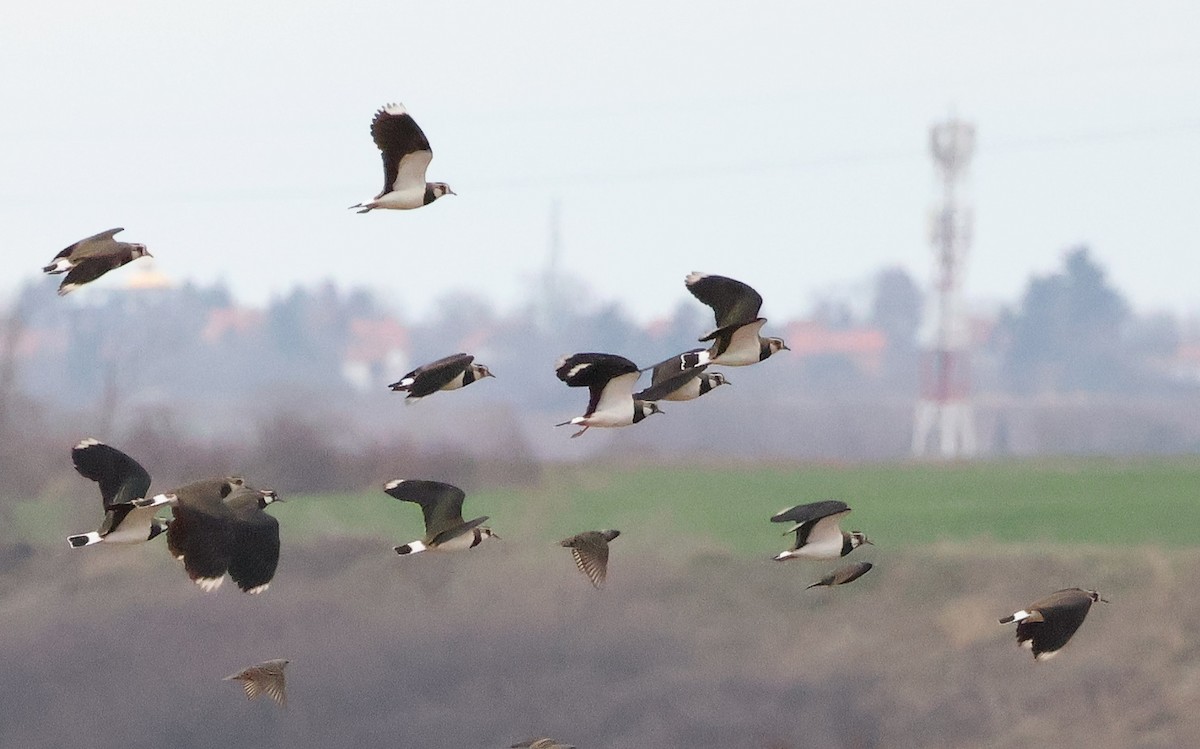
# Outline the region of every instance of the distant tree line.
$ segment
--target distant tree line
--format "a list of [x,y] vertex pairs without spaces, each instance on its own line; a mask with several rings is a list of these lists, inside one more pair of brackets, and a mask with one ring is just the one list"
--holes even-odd
[[[565,277],[550,295],[539,287],[524,305],[503,312],[479,296],[452,291],[423,318],[406,319],[365,289],[340,289],[331,283],[296,288],[259,309],[240,308],[220,284],[84,294],[63,301],[41,284],[27,284],[0,325],[0,465],[10,492],[33,493],[64,464],[65,445],[89,435],[143,447],[188,476],[186,459],[169,458],[165,445],[216,470],[216,457],[236,445],[238,459],[226,462],[259,468],[273,480],[316,491],[356,487],[376,478],[397,454],[429,457],[453,443],[468,445],[459,463],[484,465],[489,449],[513,469],[482,468],[484,481],[528,481],[535,452],[519,438],[523,412],[573,414],[581,406],[582,394],[562,386],[551,373],[558,356],[578,351],[616,351],[646,366],[693,347],[713,323],[707,308],[685,299],[652,326],[641,326],[619,304],[593,300],[579,281]],[[1022,297],[980,325],[973,357],[976,394],[995,393],[1009,399],[1070,393],[1195,398],[1196,384],[1172,380],[1161,363],[1179,349],[1181,323],[1169,315],[1137,315],[1085,246],[1066,251],[1061,268],[1030,280]],[[916,397],[925,297],[919,284],[900,268],[884,268],[873,277],[868,300],[824,299],[813,307],[809,322],[833,331],[868,329],[882,332],[886,342],[881,365],[867,370],[838,350],[781,357],[749,373],[731,373],[738,402],[756,408],[731,408],[720,417],[755,424],[761,411],[806,398],[828,410],[841,402],[858,414],[881,398],[891,403],[889,421],[855,421],[844,428],[902,430],[904,403]],[[385,388],[403,369],[461,350],[473,351],[502,379],[479,386],[466,399],[440,395],[436,413],[461,420],[466,439],[434,440],[395,428],[416,421]],[[346,377],[346,357],[364,322],[386,322],[404,333],[404,361],[380,363],[363,389]],[[904,444],[904,438],[848,434],[824,438],[828,445],[886,455],[889,450],[865,445]],[[1187,447],[1193,439],[1170,425],[1157,443]],[[488,437],[477,431],[484,410],[495,431]],[[772,317],[770,329],[784,335],[787,321]],[[721,404],[716,395],[706,414]]]

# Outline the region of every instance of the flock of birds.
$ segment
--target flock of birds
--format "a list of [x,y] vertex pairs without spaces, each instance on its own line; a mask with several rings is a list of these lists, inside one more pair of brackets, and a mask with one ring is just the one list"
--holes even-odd
[[[91,437],[73,446],[72,461],[79,474],[98,484],[105,511],[98,530],[67,537],[73,549],[100,543],[142,543],[166,533],[168,551],[182,563],[189,578],[205,591],[216,590],[227,575],[246,594],[265,592],[275,574],[280,550],[279,522],[264,510],[280,498],[272,489],[259,489],[237,476],[201,480],[151,496],[149,473],[132,457]],[[782,338],[761,336],[766,319],[759,316],[763,299],[750,285],[724,276],[693,273],[685,278],[686,289],[713,310],[716,327],[698,340],[708,347],[691,349],[644,369],[623,356],[609,353],[578,353],[561,358],[554,374],[569,387],[587,387],[590,397],[585,412],[555,426],[582,426],[572,437],[579,437],[589,429],[627,427],[661,411],[658,401],[692,401],[729,382],[722,373],[706,371],[712,366],[749,366],[788,348]],[[385,185],[375,198],[350,207],[363,214],[374,209],[416,209],[454,192],[446,183],[425,181],[432,154],[428,139],[402,105],[392,104],[377,111],[369,130],[383,157]],[[461,509],[466,496],[460,488],[440,481],[394,479],[383,486],[385,494],[422,507],[425,536],[394,548],[397,554],[471,549],[497,534],[485,524],[487,515],[464,521]],[[844,501],[828,500],[793,506],[769,518],[772,522],[792,524],[785,534],[794,534],[794,544],[774,559],[836,560],[871,542],[864,533],[841,531],[840,523],[851,510]],[[1058,591],[1000,620],[1000,624],[1017,623],[1016,639],[1040,660],[1054,656],[1079,628],[1094,601],[1106,602],[1097,591],[1074,588]],[[66,294],[138,258],[151,256],[144,244],[116,241],[117,227],[79,241],[62,250],[44,270],[48,274],[67,273],[57,292]],[[468,353],[458,353],[418,367],[388,387],[404,394],[409,404],[440,391],[453,391],[495,375]],[[607,576],[609,546],[620,530],[589,530],[560,541],[595,588],[602,588]],[[226,677],[241,682],[249,700],[263,694],[286,705],[284,670],[290,661],[274,658]],[[840,566],[807,587],[836,586],[852,582],[873,569],[868,561]],[[547,737],[511,745],[533,749],[574,749]],[[652,369],[650,386],[634,393],[641,373]],[[170,507],[171,518],[157,515],[163,507]]]

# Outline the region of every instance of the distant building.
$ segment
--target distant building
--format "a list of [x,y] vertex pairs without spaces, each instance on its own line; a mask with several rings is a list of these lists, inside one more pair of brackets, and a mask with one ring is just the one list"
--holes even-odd
[[342,374],[345,380],[357,389],[364,391],[384,386],[396,380],[410,369],[408,329],[392,318],[381,318],[371,319],[359,318],[350,321],[350,339],[344,350],[342,364]]
[[209,311],[206,323],[201,332],[201,339],[206,343],[214,345],[220,343],[230,336],[241,337],[256,333],[262,329],[265,321],[265,314],[264,310],[236,307],[214,308]]
[[166,274],[162,273],[152,259],[144,259],[135,266],[131,265],[122,288],[130,290],[169,289],[174,285]]
[[824,357],[832,355],[841,356],[850,361],[859,372],[871,376],[878,376],[882,373],[887,342],[887,338],[882,330],[870,327],[832,328],[819,321],[793,321],[786,325],[782,336],[791,350],[790,359],[802,364],[805,358]]
[[1167,364],[1168,372],[1173,379],[1187,383],[1200,384],[1200,342],[1181,342],[1174,355]]

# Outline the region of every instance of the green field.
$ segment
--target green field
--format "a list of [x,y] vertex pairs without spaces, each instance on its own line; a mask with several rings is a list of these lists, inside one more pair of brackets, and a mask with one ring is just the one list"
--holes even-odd
[[[769,554],[787,545],[767,517],[785,506],[828,498],[847,500],[854,510],[845,529],[863,530],[879,545],[893,548],[942,542],[1191,546],[1200,538],[1200,458],[1171,459],[1064,459],[939,465],[916,464],[695,467],[636,467],[558,466],[547,468],[538,487],[516,490],[475,491],[467,497],[466,516],[490,515],[490,525],[503,537],[554,540],[588,528],[615,527],[627,533],[631,544],[655,545],[666,539],[671,547],[690,541],[739,554]],[[379,535],[397,539],[420,536],[420,514],[416,507],[401,505],[379,491],[364,494],[295,497],[275,511],[289,536],[308,537],[319,534]]]

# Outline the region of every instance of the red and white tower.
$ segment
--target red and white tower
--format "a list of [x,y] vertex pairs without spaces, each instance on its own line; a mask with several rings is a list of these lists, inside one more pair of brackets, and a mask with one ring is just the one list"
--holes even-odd
[[962,284],[971,238],[972,214],[964,199],[966,177],[974,146],[975,132],[973,124],[952,118],[930,128],[930,145],[940,183],[940,203],[932,210],[930,237],[935,257],[933,287],[926,318],[925,348],[921,360],[920,397],[915,410],[912,444],[913,455],[922,456],[934,452],[945,458],[968,457],[976,452],[973,412],[970,401],[969,328],[962,292]]

